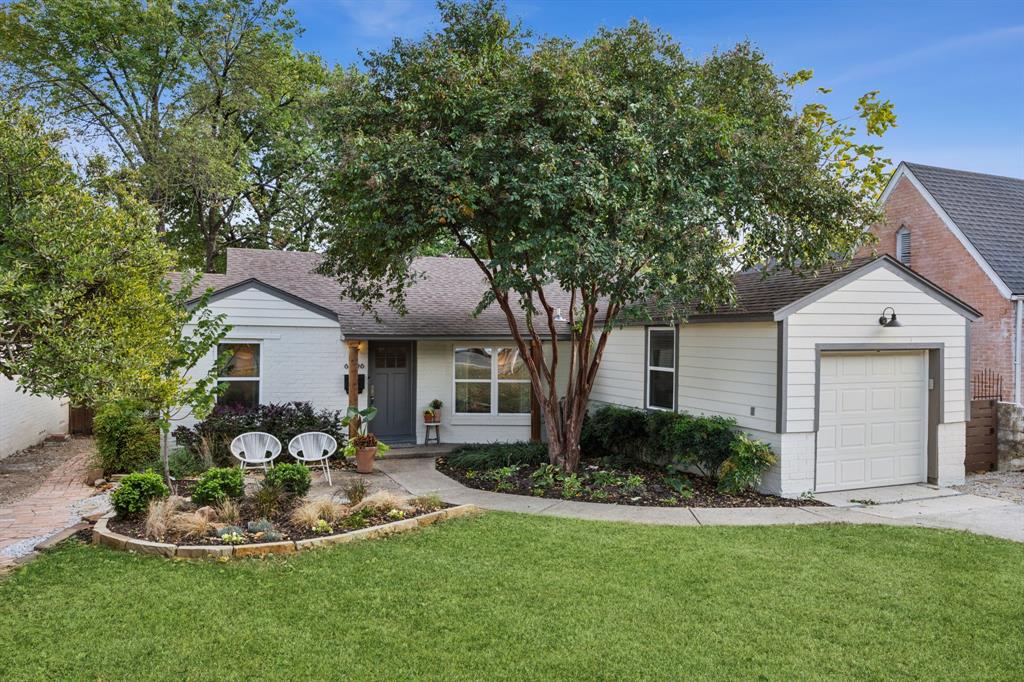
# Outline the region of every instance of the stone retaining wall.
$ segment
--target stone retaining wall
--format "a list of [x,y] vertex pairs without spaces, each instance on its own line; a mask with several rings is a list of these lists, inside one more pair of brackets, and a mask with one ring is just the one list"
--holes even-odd
[[1004,471],[1024,469],[1024,407],[1015,403],[997,402],[997,470]]
[[411,518],[340,534],[301,540],[237,545],[179,545],[149,541],[119,534],[108,528],[107,518],[100,519],[93,530],[92,542],[96,544],[119,550],[170,557],[194,559],[223,559],[260,556],[271,554],[290,554],[299,551],[385,536],[432,524],[438,521],[481,512],[475,505],[460,505]]

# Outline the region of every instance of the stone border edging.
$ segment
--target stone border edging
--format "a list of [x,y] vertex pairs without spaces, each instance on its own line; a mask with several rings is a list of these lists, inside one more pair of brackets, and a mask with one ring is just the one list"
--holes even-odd
[[193,559],[224,559],[261,556],[272,554],[287,554],[361,540],[379,538],[425,526],[447,519],[470,515],[482,512],[480,508],[471,504],[464,504],[428,513],[417,517],[395,521],[382,525],[359,529],[345,533],[300,540],[236,545],[178,545],[144,540],[116,533],[108,527],[109,516],[99,519],[93,529],[92,543],[116,550],[174,558]]

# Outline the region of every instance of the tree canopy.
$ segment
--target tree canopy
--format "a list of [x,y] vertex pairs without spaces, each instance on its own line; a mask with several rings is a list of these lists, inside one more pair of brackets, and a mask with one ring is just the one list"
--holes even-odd
[[[443,28],[416,41],[396,39],[389,50],[369,54],[361,70],[351,70],[330,95],[323,129],[334,133],[324,191],[329,222],[324,269],[369,309],[383,302],[402,311],[406,289],[417,275],[411,261],[428,245],[448,239],[477,263],[490,288],[480,306],[500,305],[530,371],[533,388],[545,415],[552,461],[573,470],[579,458],[578,438],[587,401],[609,333],[624,314],[676,316],[676,302],[708,306],[730,301],[735,268],[765,265],[811,273],[851,254],[866,239],[863,227],[874,219],[885,166],[877,145],[855,142],[856,126],[838,121],[823,104],[794,109],[793,89],[807,81],[810,73],[778,74],[757,49],[745,42],[701,60],[689,59],[673,38],[637,20],[620,29],[603,29],[585,42],[535,38],[489,0],[471,3],[441,2]],[[871,134],[882,134],[894,121],[891,105],[868,92],[858,103],[859,120]],[[529,353],[530,346],[564,334],[570,336],[570,358],[541,359]],[[572,296],[567,325],[560,324],[543,288],[555,283]],[[554,383],[556,365],[568,361],[570,381],[562,397]],[[528,310],[525,327],[515,321],[519,305]]]
[[90,404],[125,397],[162,402],[165,396],[186,393],[175,369],[193,354],[198,341],[181,339],[179,333],[186,321],[196,325],[200,341],[220,332],[222,321],[201,311],[196,317],[183,305],[190,292],[188,285],[172,294],[166,278],[177,262],[173,252],[161,244],[155,231],[152,209],[112,182],[85,185],[57,150],[58,136],[44,131],[39,119],[20,107],[0,106],[0,373],[34,393],[69,397],[74,404]]
[[11,99],[31,101],[59,125],[74,131],[78,147],[109,154],[111,167],[120,171],[157,210],[159,228],[166,232],[167,242],[180,250],[187,264],[211,271],[219,265],[226,245],[272,248],[310,248],[319,228],[319,156],[309,113],[328,75],[318,59],[296,52],[292,42],[300,30],[281,0],[197,0],[190,2],[127,0],[82,3],[76,0],[22,0],[6,4],[0,16],[0,58]]

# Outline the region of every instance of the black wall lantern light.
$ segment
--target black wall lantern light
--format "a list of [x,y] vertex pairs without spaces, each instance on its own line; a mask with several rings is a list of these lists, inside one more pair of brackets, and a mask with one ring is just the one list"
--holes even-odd
[[[894,309],[890,306],[883,309],[882,314],[879,318],[878,323],[879,321],[880,326],[888,328],[901,327],[901,323],[898,321]],[[887,315],[887,311],[889,311],[890,315]]]

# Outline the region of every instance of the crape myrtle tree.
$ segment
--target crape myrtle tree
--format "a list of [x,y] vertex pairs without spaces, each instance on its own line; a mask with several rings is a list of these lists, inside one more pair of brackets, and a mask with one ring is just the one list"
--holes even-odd
[[[734,296],[729,275],[738,268],[767,265],[811,274],[852,253],[866,238],[862,228],[874,219],[885,166],[877,145],[856,143],[857,126],[837,120],[821,103],[794,109],[793,92],[811,73],[777,74],[756,48],[744,43],[701,60],[689,59],[669,36],[641,22],[601,31],[581,44],[561,39],[535,39],[492,1],[440,3],[443,28],[417,41],[398,40],[338,80],[325,108],[323,127],[330,140],[326,193],[330,229],[322,272],[335,278],[369,310],[384,303],[403,313],[406,289],[417,277],[412,258],[441,241],[454,243],[458,253],[474,260],[488,286],[478,311],[495,304],[504,312],[545,419],[551,462],[570,472],[578,466],[580,434],[587,404],[611,330],[627,316],[676,318],[680,301],[699,308],[729,303]],[[891,105],[869,93],[860,99],[853,119],[878,136],[894,123]],[[558,286],[570,297],[566,324],[560,323],[549,287]],[[531,346],[567,333],[569,344],[553,345],[547,358],[530,353]],[[568,363],[568,382],[561,393],[554,379],[560,362]]]

